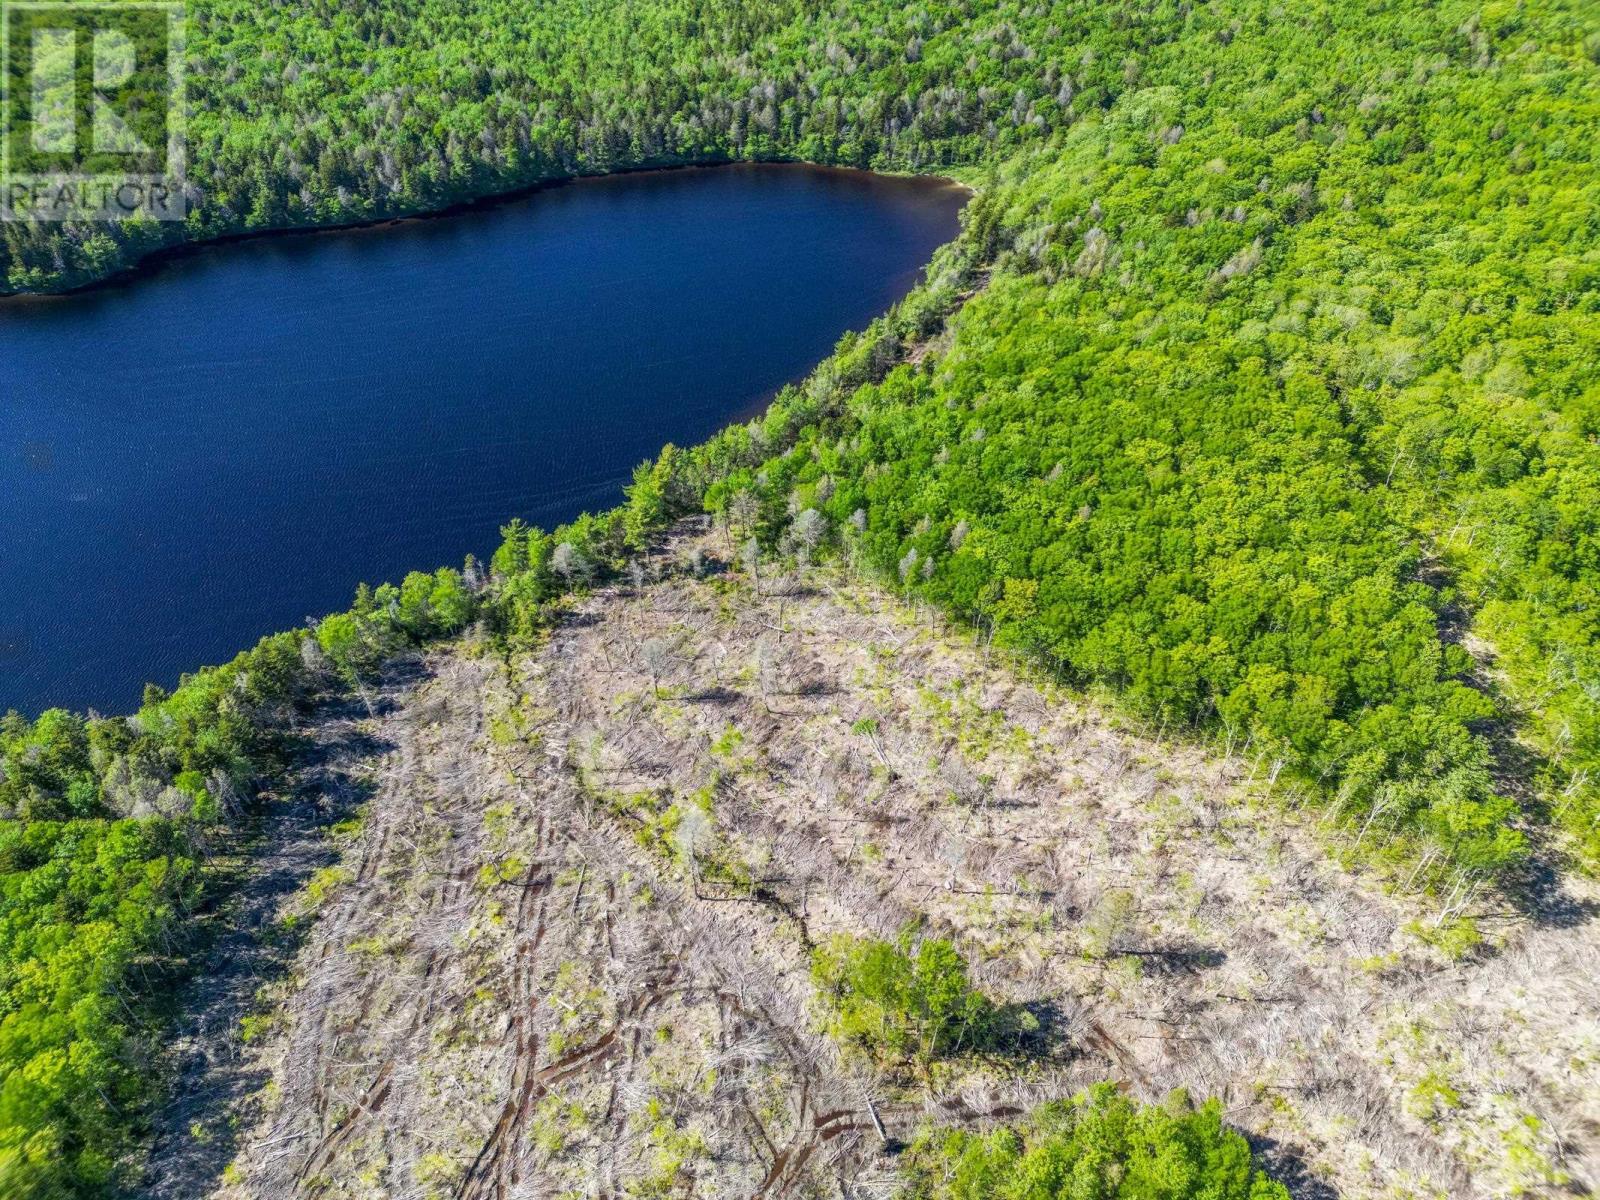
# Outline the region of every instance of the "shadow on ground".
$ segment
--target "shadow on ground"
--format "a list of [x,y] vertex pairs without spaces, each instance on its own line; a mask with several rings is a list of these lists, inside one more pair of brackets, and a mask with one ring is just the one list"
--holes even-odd
[[288,796],[267,796],[233,845],[219,848],[239,863],[233,876],[222,881],[223,902],[206,918],[199,961],[173,1006],[180,1016],[165,1045],[166,1101],[153,1113],[150,1151],[138,1194],[151,1200],[193,1200],[211,1191],[238,1150],[231,1116],[266,1083],[266,1073],[253,1068],[244,1050],[241,1021],[252,1012],[259,989],[286,971],[305,929],[289,935],[277,922],[284,905],[320,870],[334,864],[339,854],[325,835],[329,826],[352,815],[368,796],[371,787],[360,775],[360,766],[391,748],[363,730],[364,719],[388,712],[425,674],[419,660],[393,663],[368,707],[356,698],[328,705],[315,715],[312,736],[294,769]]

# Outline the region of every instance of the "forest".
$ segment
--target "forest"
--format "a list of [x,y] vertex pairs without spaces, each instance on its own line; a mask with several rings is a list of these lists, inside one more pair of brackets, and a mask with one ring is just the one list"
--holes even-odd
[[[1498,887],[1514,896],[1543,865],[1600,867],[1600,78],[1600,13],[1580,0],[1424,4],[1401,11],[1319,2],[1291,20],[1261,1],[1027,4],[1004,0],[745,4],[689,0],[251,4],[198,0],[190,6],[190,217],[183,226],[0,226],[0,264],[12,291],[67,288],[109,275],[174,240],[391,217],[577,174],[677,163],[776,158],[961,176],[977,187],[959,241],[939,254],[920,288],[751,422],[642,466],[622,506],[549,533],[512,522],[489,570],[443,571],[360,593],[352,609],[147,696],[134,716],[8,715],[0,731],[0,1178],[8,1196],[96,1195],[118,1186],[136,1146],[167,990],[184,969],[189,929],[223,886],[210,866],[294,753],[297,729],[320,696],[361,689],[389,656],[482,620],[506,646],[529,644],[563,593],[617,572],[675,517],[713,511],[755,561],[835,555],[1141,721],[1225,746],[1323,809],[1351,855],[1441,895]],[[924,1147],[978,1174],[1131,1116],[1102,1099],[1049,1115],[1008,1141]]]

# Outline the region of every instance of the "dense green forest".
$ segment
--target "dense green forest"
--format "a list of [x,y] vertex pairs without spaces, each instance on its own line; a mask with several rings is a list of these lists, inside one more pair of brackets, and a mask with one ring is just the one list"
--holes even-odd
[[[760,556],[839,553],[1077,684],[1105,689],[1153,724],[1214,738],[1325,809],[1355,850],[1401,860],[1421,886],[1514,882],[1530,854],[1600,864],[1600,11],[1580,0],[1383,6],[1260,3],[732,3],[677,0],[262,5],[198,0],[191,5],[191,219],[181,227],[0,226],[0,262],[12,290],[69,286],[109,273],[169,240],[408,213],[556,177],[655,164],[786,157],[908,171],[956,171],[979,186],[959,242],[935,260],[926,284],[753,422],[642,467],[625,506],[551,534],[510,525],[486,592],[452,571],[360,596],[352,612],[274,640],[119,719],[6,718],[0,745],[0,1191],[33,1197],[109,1188],[136,1140],[156,1018],[147,1003],[181,967],[187,914],[209,901],[207,857],[282,773],[299,720],[318,696],[360,683],[387,655],[483,617],[510,644],[536,631],[561,592],[617,569],[673,516],[710,507]],[[1027,1139],[949,1149],[964,1161],[1035,1153]],[[1061,1114],[1040,1139],[1076,1137]]]
[[214,900],[227,874],[213,866],[246,831],[256,792],[282,781],[304,715],[316,698],[360,684],[376,663],[421,640],[458,631],[471,615],[473,600],[459,572],[444,570],[360,594],[352,611],[322,621],[314,636],[304,631],[271,636],[227,666],[189,676],[171,696],[152,686],[135,716],[89,720],[55,709],[30,723],[10,713],[0,727],[0,894],[0,1193],[21,1198],[102,1194],[122,1182],[150,1095],[162,1015],[158,1002],[182,977],[198,910]]
[[879,2],[831,6],[800,0],[751,5],[725,0],[621,0],[609,3],[412,0],[371,5],[315,1],[267,6],[232,0],[191,3],[187,66],[190,219],[181,225],[5,226],[0,271],[12,290],[54,289],[98,278],[174,241],[306,225],[356,222],[426,210],[551,179],[644,166],[790,157],[855,166],[919,171],[976,162],[1068,123],[1077,88],[1086,107],[1102,102],[1122,69],[1117,61],[1076,65],[1070,83],[1062,65],[1088,48],[1087,33],[1105,22],[1085,6],[1075,18],[1014,4],[934,5],[912,10]]

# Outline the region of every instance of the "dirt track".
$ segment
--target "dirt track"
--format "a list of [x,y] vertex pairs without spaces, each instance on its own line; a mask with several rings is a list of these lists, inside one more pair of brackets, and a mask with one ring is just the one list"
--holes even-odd
[[[892,1142],[927,1120],[983,1121],[1109,1076],[1149,1099],[1177,1086],[1221,1098],[1300,1196],[1571,1194],[1556,1178],[1600,1187],[1600,946],[1593,897],[1574,890],[1561,923],[1480,912],[1497,945],[1473,962],[1450,964],[1414,933],[1431,911],[1337,868],[1319,846],[1326,835],[1261,802],[1263,771],[1129,731],[1078,701],[1043,690],[887,599],[830,573],[763,582],[760,596],[735,576],[686,577],[680,540],[650,566],[664,581],[601,592],[577,604],[541,651],[511,664],[464,649],[445,654],[369,735],[392,748],[372,762],[373,797],[277,1003],[277,1024],[250,1052],[270,1083],[252,1108],[224,1196],[496,1197],[677,1192],[706,1196],[893,1193],[896,1178],[865,1101],[870,1096]],[[935,1089],[873,1077],[815,1032],[807,947],[834,932],[891,934],[919,915],[961,943],[986,991],[1039,1017],[1041,1061],[967,1063],[941,1076]],[[743,887],[718,878],[716,863],[738,865]]]

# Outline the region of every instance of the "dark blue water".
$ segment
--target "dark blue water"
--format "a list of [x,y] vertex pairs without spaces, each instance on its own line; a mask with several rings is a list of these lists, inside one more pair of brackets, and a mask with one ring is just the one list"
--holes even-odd
[[795,167],[734,167],[588,180],[479,212],[383,229],[260,240],[201,251],[129,284],[73,297],[0,303],[0,707],[131,709],[146,680],[172,686],[181,672],[225,660],[263,635],[346,605],[354,586],[492,551],[499,526],[515,514],[547,526],[616,502],[633,466],[666,443],[701,440],[824,357],[843,330],[860,327],[910,288],[933,249],[953,236],[964,193],[949,185]]

